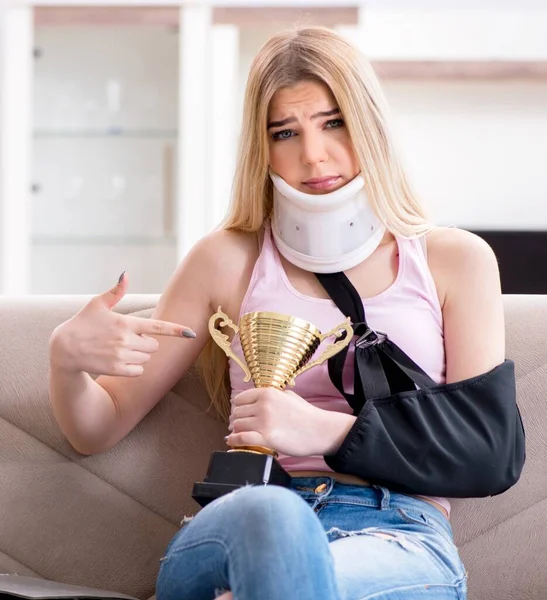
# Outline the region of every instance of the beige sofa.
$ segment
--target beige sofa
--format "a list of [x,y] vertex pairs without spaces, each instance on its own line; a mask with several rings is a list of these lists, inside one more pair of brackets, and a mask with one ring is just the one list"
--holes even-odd
[[[128,437],[108,453],[91,457],[79,456],[62,437],[50,410],[47,393],[47,357],[49,336],[54,327],[74,314],[88,299],[82,296],[32,296],[0,299],[0,573],[14,573],[113,590],[144,599],[154,594],[154,582],[162,552],[184,516],[194,513],[198,507],[189,495],[193,482],[203,478],[211,451],[224,448],[224,426],[206,413],[207,399],[196,375],[190,372]],[[547,351],[547,296],[509,296],[505,298],[507,333],[507,355],[515,360],[518,374],[519,402],[527,432],[527,462],[522,478],[512,490],[496,498],[453,501],[453,528],[469,573],[470,600],[547,600]],[[149,317],[158,296],[127,296],[117,309],[123,312]]]

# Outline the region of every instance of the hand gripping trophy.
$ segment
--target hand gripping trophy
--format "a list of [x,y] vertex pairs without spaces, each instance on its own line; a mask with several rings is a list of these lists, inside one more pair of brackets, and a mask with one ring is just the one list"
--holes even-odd
[[[316,326],[302,319],[274,312],[251,312],[243,315],[237,327],[220,308],[209,320],[209,330],[213,339],[229,357],[233,359],[245,372],[245,383],[251,379],[256,387],[272,387],[282,390],[288,385],[292,387],[297,376],[335,355],[351,342],[353,332],[349,318],[329,332],[322,334]],[[205,481],[194,483],[192,497],[202,506],[227,493],[249,484],[272,484],[290,487],[291,477],[277,461],[277,451],[261,446],[241,446],[222,452],[214,452],[211,456]],[[232,350],[228,336],[216,328],[220,318],[219,327],[230,327],[240,337],[245,363]],[[323,340],[333,336],[338,339],[327,346],[320,357],[309,362]]]

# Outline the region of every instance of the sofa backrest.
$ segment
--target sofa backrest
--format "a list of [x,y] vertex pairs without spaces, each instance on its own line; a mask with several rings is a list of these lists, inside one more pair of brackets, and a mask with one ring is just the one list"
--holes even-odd
[[[122,592],[144,599],[154,593],[154,581],[163,551],[185,515],[195,514],[198,507],[189,494],[194,482],[203,479],[212,450],[224,449],[225,426],[207,411],[208,399],[194,370],[188,373],[130,435],[109,452],[85,458],[74,451],[61,434],[50,410],[47,388],[48,340],[53,328],[74,314],[89,298],[83,296],[0,298],[0,572],[13,572]],[[454,500],[452,521],[458,545],[470,575],[470,600],[521,600],[547,597],[547,570],[543,567],[547,549],[544,520],[547,508],[546,430],[547,414],[544,398],[547,388],[547,296],[506,296],[507,356],[516,362],[520,406],[527,433],[527,462],[520,482],[502,496],[485,499]],[[115,310],[149,318],[158,296],[126,296]]]

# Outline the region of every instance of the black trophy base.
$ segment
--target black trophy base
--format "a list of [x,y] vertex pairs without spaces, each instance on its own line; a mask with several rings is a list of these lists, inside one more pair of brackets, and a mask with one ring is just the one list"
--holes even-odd
[[247,485],[262,485],[269,484],[290,487],[292,477],[281,466],[277,460],[271,455],[245,451],[217,452],[211,455],[207,474],[204,481],[194,483],[191,497],[203,507],[219,497]]

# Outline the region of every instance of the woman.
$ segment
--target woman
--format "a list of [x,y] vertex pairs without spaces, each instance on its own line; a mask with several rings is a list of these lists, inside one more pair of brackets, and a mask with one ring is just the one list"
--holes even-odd
[[[332,473],[322,458],[337,451],[355,420],[350,408],[330,382],[326,364],[300,376],[291,392],[245,386],[239,366],[230,363],[227,381],[225,356],[208,338],[207,321],[218,305],[237,323],[241,314],[255,310],[274,310],[306,318],[326,332],[344,319],[312,272],[344,270],[363,299],[369,325],[384,331],[437,382],[455,382],[483,373],[504,362],[504,324],[497,260],[488,245],[469,232],[436,227],[426,219],[403,174],[390,137],[382,94],[371,67],[349,43],[329,29],[309,27],[276,35],[265,44],[253,62],[247,85],[242,134],[231,208],[222,227],[201,240],[184,259],[168,283],[151,320],[114,314],[110,309],[125,295],[129,278],[123,275],[115,288],[96,297],[75,316],[57,328],[51,338],[50,396],[57,421],[74,448],[85,454],[106,451],[126,435],[176,383],[200,354],[215,407],[229,422],[228,446],[261,445],[277,449],[283,466],[294,476],[292,490],[273,486],[243,488],[208,505],[174,537],[161,564],[157,588],[158,600],[227,598],[245,599],[461,599],[466,597],[465,572],[453,541],[446,498],[406,496],[348,474]],[[301,237],[298,226],[289,234],[282,227],[300,201],[322,205],[317,221],[305,221],[309,236]],[[369,228],[350,238],[354,222],[342,222],[330,207],[349,195],[354,211]],[[101,374],[95,382],[87,373]]]

